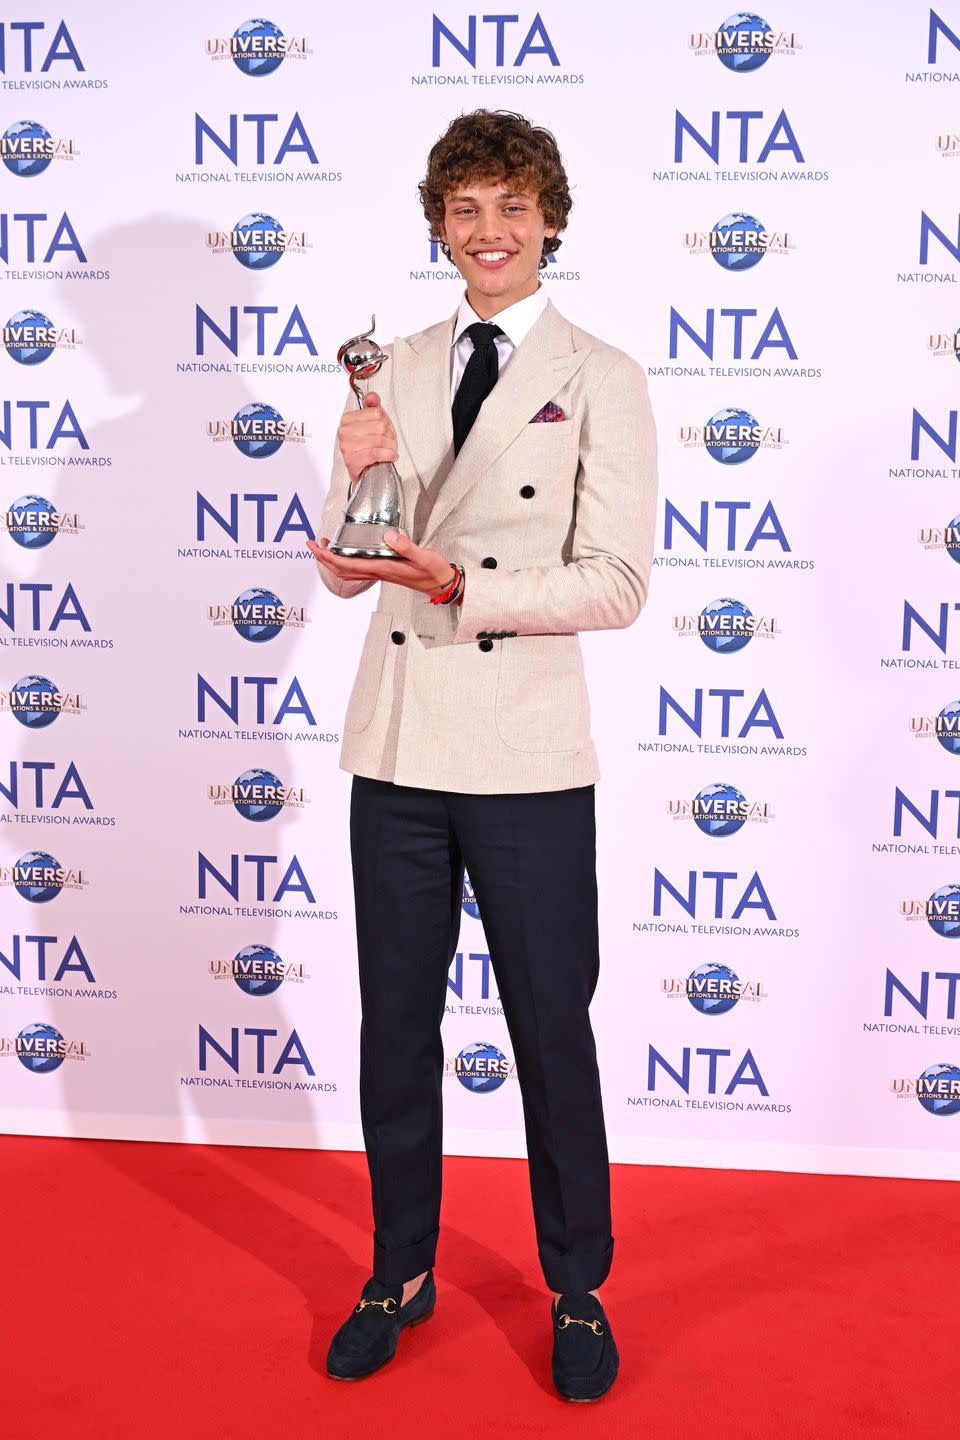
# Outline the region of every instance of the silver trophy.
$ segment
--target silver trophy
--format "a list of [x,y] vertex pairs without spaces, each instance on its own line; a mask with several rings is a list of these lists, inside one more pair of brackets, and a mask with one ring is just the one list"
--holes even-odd
[[[329,545],[331,552],[350,558],[401,559],[384,541],[383,536],[386,530],[402,531],[404,518],[402,482],[393,463],[377,462],[366,467],[351,487],[342,521]],[[365,392],[360,383],[372,380],[388,357],[372,336],[376,321],[373,315],[370,330],[343,343],[338,352],[338,362],[348,374],[350,385],[361,409],[364,405]]]

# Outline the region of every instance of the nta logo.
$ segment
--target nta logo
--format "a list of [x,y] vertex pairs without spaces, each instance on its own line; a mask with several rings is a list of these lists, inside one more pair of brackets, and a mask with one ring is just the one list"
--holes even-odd
[[[522,35],[512,61],[507,60],[507,27],[523,23],[518,15],[502,14],[490,14],[479,17],[484,27],[492,27],[493,35],[487,29],[483,33],[493,40],[494,51],[493,63],[497,69],[509,64],[514,68],[520,68],[530,55],[545,55],[553,67],[559,67],[560,61],[539,12]],[[459,36],[434,14],[432,18],[432,68],[441,68],[441,42],[446,41],[449,47],[463,57],[472,68],[476,69],[478,56],[478,15],[467,16],[467,31],[465,39]],[[516,32],[511,32],[511,42],[516,39]],[[514,54],[512,43],[509,54]]]

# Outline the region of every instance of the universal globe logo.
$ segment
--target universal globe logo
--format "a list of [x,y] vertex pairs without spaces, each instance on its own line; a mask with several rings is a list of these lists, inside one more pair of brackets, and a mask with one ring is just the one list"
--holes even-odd
[[302,443],[306,437],[305,421],[285,420],[274,407],[263,402],[250,402],[239,410],[230,421],[218,420],[207,421],[208,435],[216,442],[232,440],[239,452],[248,458],[259,459],[268,458],[276,454],[284,443]]
[[76,534],[81,529],[76,512],[60,512],[50,500],[38,495],[28,494],[15,499],[9,508],[0,515],[0,525],[21,548],[34,550],[46,547],[61,533]]
[[475,1042],[460,1051],[453,1063],[453,1072],[464,1087],[475,1094],[486,1094],[497,1090],[512,1073],[513,1068],[504,1053],[496,1046],[486,1042]]
[[65,1059],[84,1060],[90,1055],[85,1042],[65,1039],[61,1032],[47,1022],[34,1022],[24,1027],[12,1041],[5,1038],[0,1042],[0,1054],[14,1054],[23,1066],[34,1074],[46,1074],[58,1069]]
[[744,998],[755,1003],[766,997],[758,981],[742,981],[732,968],[720,962],[704,962],[693,970],[685,979],[668,977],[661,980],[661,990],[671,999],[686,998],[692,1007],[701,1014],[713,1016],[728,1013]]
[[306,803],[303,788],[285,786],[273,772],[258,766],[245,771],[229,786],[214,784],[209,787],[209,796],[216,805],[232,804],[239,815],[252,822],[261,823],[274,819],[286,808],[300,808]]
[[772,55],[793,56],[801,48],[795,32],[774,31],[764,18],[754,12],[734,12],[713,32],[691,32],[688,45],[696,55],[716,55],[725,68],[736,73],[750,73],[762,67]]
[[307,37],[302,35],[287,37],[273,21],[263,18],[254,18],[241,23],[230,37],[220,36],[209,37],[206,42],[207,53],[215,61],[231,59],[242,74],[253,77],[264,77],[275,72],[286,58],[303,59],[311,52]]
[[34,850],[23,853],[13,865],[0,867],[0,886],[12,884],[20,896],[31,903],[40,904],[48,903],[54,899],[65,889],[80,890],[88,884],[84,871],[65,868],[51,853]]
[[891,1089],[898,1099],[916,1099],[927,1112],[940,1118],[960,1113],[960,1066],[951,1062],[940,1062],[927,1067],[918,1078],[898,1078],[891,1081]]
[[693,820],[700,832],[712,838],[726,837],[738,833],[745,823],[749,806],[745,796],[734,786],[719,782],[706,787],[698,793],[693,802]]
[[739,832],[748,821],[766,823],[773,817],[767,802],[751,802],[735,787],[724,782],[717,782],[704,787],[692,800],[672,799],[668,801],[668,812],[674,820],[692,820],[702,833],[712,838],[724,838]]
[[699,615],[683,614],[673,616],[673,629],[681,639],[697,635],[708,649],[717,654],[731,654],[740,652],[755,638],[774,639],[781,634],[780,622],[773,616],[756,615],[740,600],[729,597],[722,597],[705,606]]
[[679,430],[679,438],[685,448],[704,448],[715,461],[726,466],[740,465],[752,458],[759,449],[781,449],[786,442],[781,427],[762,426],[750,412],[738,407],[727,407],[717,411],[704,425],[682,425]]
[[926,349],[936,358],[952,358],[960,364],[960,330],[951,332],[930,332],[927,337]]
[[475,920],[480,920],[480,913],[472,884],[467,874],[465,872],[463,883],[461,904],[464,912]]
[[79,695],[60,691],[53,681],[41,675],[29,675],[21,678],[9,691],[0,691],[0,712],[9,711],[25,728],[40,729],[48,727],[62,714],[77,715],[85,708]]
[[73,160],[78,152],[72,139],[56,138],[39,122],[28,120],[20,120],[9,126],[0,137],[0,158],[10,173],[22,178],[30,178],[42,174],[53,160]]
[[758,265],[765,255],[772,253],[785,255],[795,247],[788,232],[768,231],[757,218],[744,212],[732,212],[719,219],[710,231],[687,231],[684,235],[684,247],[693,255],[709,254],[720,267],[731,273],[747,271]]
[[909,899],[900,901],[900,913],[909,921],[926,920],[935,934],[948,939],[960,938],[960,884],[948,884],[937,889],[927,900]]
[[271,268],[287,253],[303,253],[310,245],[305,231],[285,231],[277,219],[263,212],[251,212],[240,219],[231,231],[208,231],[206,245],[215,254],[231,254],[245,269],[261,271]]
[[762,427],[748,411],[736,407],[719,410],[706,423],[703,442],[711,458],[723,465],[740,465],[751,458],[760,447],[780,449],[784,443],[781,427]]
[[231,625],[244,640],[257,644],[272,640],[286,628],[303,628],[306,622],[303,606],[284,605],[277,594],[263,587],[250,587],[241,593],[231,605],[212,605],[208,607],[209,617],[215,626]]
[[939,527],[923,526],[918,529],[918,541],[925,550],[944,550],[954,562],[960,564],[960,515],[956,515],[944,526]]
[[20,365],[32,366],[42,363],[49,358],[55,349],[75,349],[78,343],[75,329],[58,328],[44,313],[34,309],[23,309],[12,315],[3,328],[3,344],[7,354]]
[[940,888],[931,895],[926,903],[926,918],[934,933],[944,938],[960,938],[960,885],[952,884]]
[[960,700],[946,704],[936,716],[918,715],[911,717],[910,724],[911,733],[918,739],[936,738],[940,744],[949,754],[956,755],[960,754]]
[[214,979],[232,979],[243,993],[257,998],[275,993],[286,980],[301,984],[305,978],[302,964],[285,963],[273,948],[261,943],[255,943],[242,948],[230,962],[215,960],[208,963],[210,972]]

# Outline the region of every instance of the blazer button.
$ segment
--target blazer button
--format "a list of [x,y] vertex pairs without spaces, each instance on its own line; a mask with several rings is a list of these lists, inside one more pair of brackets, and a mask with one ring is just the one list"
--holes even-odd
[[493,641],[487,638],[486,638],[479,641],[478,646],[479,650],[483,652],[490,652],[493,648]]
[[525,485],[520,489],[519,493],[522,498],[527,499],[533,498],[536,492],[534,487],[530,485]]
[[396,630],[391,633],[391,640],[397,645],[402,645],[405,641],[405,636],[403,632]]
[[497,560],[491,556],[487,556],[481,562],[482,568],[491,569],[497,568]]

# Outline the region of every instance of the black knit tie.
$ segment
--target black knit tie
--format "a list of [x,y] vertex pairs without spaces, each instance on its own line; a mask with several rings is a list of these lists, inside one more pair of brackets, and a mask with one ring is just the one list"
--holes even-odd
[[485,400],[497,382],[499,370],[495,338],[503,333],[499,326],[479,322],[469,325],[464,333],[469,336],[474,349],[469,358],[453,401],[452,412],[455,455],[459,452],[476,419]]

